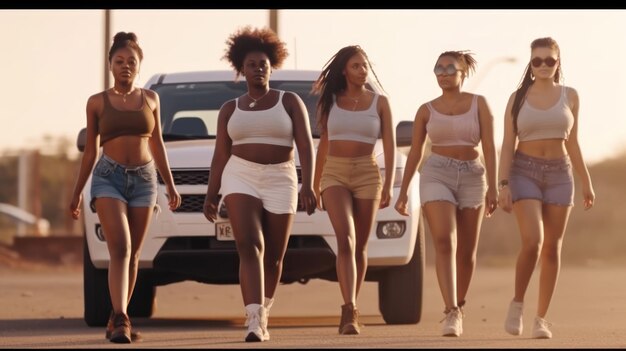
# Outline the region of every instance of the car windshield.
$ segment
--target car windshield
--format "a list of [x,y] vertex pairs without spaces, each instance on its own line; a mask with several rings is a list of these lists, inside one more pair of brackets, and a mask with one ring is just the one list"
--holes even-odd
[[[162,131],[164,140],[197,139],[210,139],[215,138],[217,130],[217,121],[219,110],[223,103],[246,93],[246,84],[243,80],[238,82],[228,81],[221,82],[180,83],[172,84],[158,84],[150,87],[159,94],[161,104],[160,108]],[[318,97],[310,94],[313,81],[271,81],[270,86],[274,89],[290,91],[298,94],[303,101],[307,108],[313,137],[319,137],[315,119],[315,111]]]

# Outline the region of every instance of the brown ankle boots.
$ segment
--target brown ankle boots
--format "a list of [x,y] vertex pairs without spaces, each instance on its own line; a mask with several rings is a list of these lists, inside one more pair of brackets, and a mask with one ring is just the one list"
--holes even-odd
[[344,335],[355,335],[360,333],[360,329],[358,319],[359,313],[357,309],[352,302],[341,306],[342,310],[341,319],[339,327],[339,334]]

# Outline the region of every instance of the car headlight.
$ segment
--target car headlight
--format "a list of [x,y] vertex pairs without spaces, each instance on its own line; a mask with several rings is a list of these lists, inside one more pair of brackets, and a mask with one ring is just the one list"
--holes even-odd
[[406,230],[406,221],[382,221],[378,222],[376,234],[379,239],[384,239],[397,238],[402,237]]

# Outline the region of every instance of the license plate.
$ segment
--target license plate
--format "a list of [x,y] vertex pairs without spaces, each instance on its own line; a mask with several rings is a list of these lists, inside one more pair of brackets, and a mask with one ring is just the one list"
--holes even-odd
[[224,241],[230,241],[234,240],[234,237],[232,227],[229,222],[225,222],[221,223],[216,223],[216,236],[217,240]]

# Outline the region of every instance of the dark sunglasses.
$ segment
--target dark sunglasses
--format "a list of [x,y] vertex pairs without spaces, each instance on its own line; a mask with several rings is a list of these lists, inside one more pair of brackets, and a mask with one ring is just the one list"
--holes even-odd
[[456,73],[457,71],[461,71],[461,70],[457,68],[452,64],[450,64],[444,67],[440,65],[435,66],[434,71],[435,75],[439,76],[444,74],[448,75],[452,75]]
[[536,57],[531,60],[531,63],[533,67],[540,67],[545,61],[545,63],[548,67],[552,67],[556,64],[557,60],[550,56],[543,59],[539,57]]

